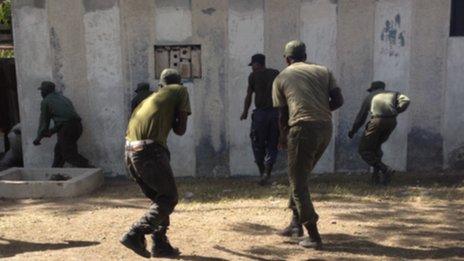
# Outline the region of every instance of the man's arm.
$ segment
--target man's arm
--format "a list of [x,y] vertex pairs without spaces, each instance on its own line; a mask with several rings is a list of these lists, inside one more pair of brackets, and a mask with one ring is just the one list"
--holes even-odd
[[397,112],[400,113],[404,112],[408,108],[410,104],[410,100],[406,95],[400,94],[397,97]]
[[185,134],[187,127],[187,125],[189,113],[190,112],[180,111],[176,113],[176,116],[175,121],[173,126],[173,130],[175,134],[181,136]]
[[351,138],[353,138],[355,133],[363,126],[369,113],[370,107],[370,97],[366,98],[362,105],[360,110],[353,124],[353,126],[348,135]]
[[341,92],[341,89],[337,87],[338,88],[334,88],[329,91],[329,98],[330,96],[329,106],[331,111],[335,111],[336,110],[342,106],[344,102],[344,100],[343,96]]
[[279,107],[279,127],[280,131],[279,140],[279,148],[284,149],[288,148],[287,147],[287,139],[289,128],[288,124],[289,118],[289,113],[288,106],[283,106],[285,107]]
[[49,137],[49,128],[51,117],[50,112],[49,114],[47,103],[43,100],[41,103],[41,113],[39,122],[39,126],[36,139],[34,140],[33,144],[36,145],[40,145],[40,142],[43,137]]
[[247,90],[247,94],[245,98],[243,111],[241,116],[240,119],[240,120],[244,120],[247,119],[248,115],[248,112],[252,102],[252,97],[253,91],[251,87],[249,86]]

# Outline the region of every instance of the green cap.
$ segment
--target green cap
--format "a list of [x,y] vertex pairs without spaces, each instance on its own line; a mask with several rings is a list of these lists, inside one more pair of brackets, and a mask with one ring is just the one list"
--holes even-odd
[[49,81],[45,81],[41,82],[41,84],[39,88],[38,86],[38,90],[42,90],[46,91],[51,92],[55,91],[55,84],[53,82]]
[[386,85],[383,81],[374,81],[373,83],[372,81],[370,88],[366,90],[369,92],[370,92],[381,89],[385,89]]
[[293,41],[288,42],[285,47],[284,54],[285,57],[295,57],[300,58],[306,55],[306,48],[305,44],[301,41],[297,40],[293,40]]
[[169,68],[163,70],[160,76],[160,85],[178,84],[182,83],[181,82],[181,76],[179,73],[176,69]]
[[142,83],[138,83],[137,86],[136,91],[135,89],[136,94],[137,92],[149,90],[150,86],[149,83],[145,82],[140,82]]

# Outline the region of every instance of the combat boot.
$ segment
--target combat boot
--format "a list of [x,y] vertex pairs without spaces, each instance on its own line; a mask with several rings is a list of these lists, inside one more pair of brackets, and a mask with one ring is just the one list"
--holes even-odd
[[299,237],[303,236],[304,233],[303,228],[301,224],[299,224],[297,211],[295,210],[293,210],[292,218],[290,224],[279,233],[281,236],[288,237]]
[[386,186],[390,184],[392,177],[392,176],[395,172],[394,169],[388,168],[383,174],[383,176],[382,185]]
[[313,248],[317,250],[321,250],[323,246],[323,244],[316,223],[312,224],[305,224],[305,228],[307,229],[309,236],[303,240],[299,242],[299,245],[305,248]]
[[267,185],[271,177],[271,175],[273,167],[272,165],[266,165],[264,168],[264,174],[266,175],[262,175],[259,183],[262,187],[263,186]]
[[147,251],[146,246],[146,241],[145,236],[143,233],[139,232],[134,229],[132,229],[124,235],[120,241],[121,244],[130,249],[137,254],[141,256],[146,258],[150,258],[150,252]]
[[174,248],[170,243],[166,235],[166,229],[164,229],[154,233],[152,236],[153,241],[152,252],[152,257],[175,257],[180,255],[180,252],[178,248]]

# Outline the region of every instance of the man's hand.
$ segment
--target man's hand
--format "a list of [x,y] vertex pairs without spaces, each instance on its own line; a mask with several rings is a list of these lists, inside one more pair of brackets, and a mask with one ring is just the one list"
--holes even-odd
[[41,145],[41,138],[37,138],[33,141],[33,145],[37,146],[40,145]]
[[348,136],[350,139],[354,139],[353,138],[355,134],[356,133],[352,130],[350,130],[348,134]]
[[245,111],[244,111],[241,116],[240,119],[241,120],[246,120],[248,116],[248,113]]

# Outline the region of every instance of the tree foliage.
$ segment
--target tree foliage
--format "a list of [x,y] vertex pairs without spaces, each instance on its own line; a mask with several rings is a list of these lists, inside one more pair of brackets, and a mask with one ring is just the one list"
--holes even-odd
[[11,26],[11,0],[4,0],[0,5],[0,24],[8,26]]

